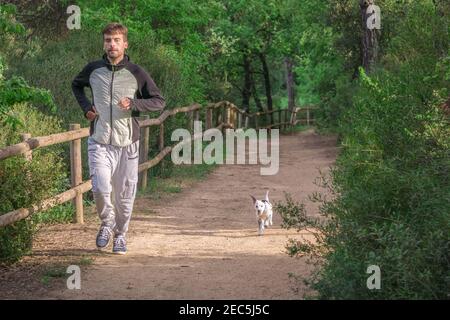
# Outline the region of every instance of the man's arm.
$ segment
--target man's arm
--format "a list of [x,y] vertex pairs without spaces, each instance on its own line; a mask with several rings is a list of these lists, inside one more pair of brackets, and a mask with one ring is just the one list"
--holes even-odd
[[161,94],[159,89],[153,80],[145,71],[141,70],[137,76],[138,80],[139,90],[141,96],[136,99],[130,99],[131,103],[131,109],[144,112],[147,111],[160,111],[164,109],[165,105],[165,100]]
[[84,88],[90,86],[89,81],[89,77],[92,70],[89,64],[84,67],[82,71],[78,74],[72,82],[72,90],[75,97],[84,113],[85,117],[88,111],[93,111],[91,101],[87,97],[85,93]]

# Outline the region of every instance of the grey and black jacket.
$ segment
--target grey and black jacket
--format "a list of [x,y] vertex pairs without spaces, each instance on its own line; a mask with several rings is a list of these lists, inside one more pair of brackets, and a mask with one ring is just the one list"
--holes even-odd
[[[92,111],[93,104],[99,115],[90,124],[90,136],[99,143],[120,146],[127,146],[139,139],[140,130],[137,118],[140,111],[161,111],[165,106],[165,100],[151,77],[139,66],[130,62],[129,56],[125,55],[124,59],[116,65],[112,65],[104,54],[103,59],[89,63],[83,69],[75,78],[72,83],[72,90],[85,115],[88,111]],[[119,108],[118,103],[123,96],[131,99],[131,110],[125,111]],[[89,101],[84,91],[84,87],[90,87],[92,93],[93,101]]]

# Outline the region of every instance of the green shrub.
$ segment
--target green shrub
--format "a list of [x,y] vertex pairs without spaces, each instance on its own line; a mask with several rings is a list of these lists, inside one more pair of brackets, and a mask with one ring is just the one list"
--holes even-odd
[[[276,205],[287,227],[309,228],[315,236],[315,242],[291,241],[288,245],[288,252],[294,256],[307,256],[317,267],[307,282],[317,292],[317,297],[325,299],[448,299],[450,284],[450,130],[447,117],[438,106],[450,96],[450,53],[448,39],[448,17],[436,14],[432,1],[410,3],[408,14],[398,21],[383,56],[382,66],[369,77],[362,71],[352,90],[350,104],[343,111],[339,120],[339,129],[341,136],[341,151],[329,178],[321,179],[331,196],[327,199],[317,194],[312,196],[312,200],[320,202],[323,219],[309,220],[301,205],[290,202]],[[369,276],[366,272],[369,265],[378,265],[381,271],[381,289],[368,290],[367,285]],[[346,95],[345,85],[340,95]]]
[[[301,205],[280,204],[277,209],[283,216],[287,226],[308,227],[315,231],[317,243],[291,242],[289,248],[290,255],[307,255],[320,266],[308,281],[322,299],[446,299],[450,285],[450,177],[450,129],[446,120],[434,102],[433,95],[429,95],[426,102],[415,96],[417,80],[400,72],[396,75],[386,72],[370,78],[362,74],[361,85],[354,99],[354,105],[347,110],[341,127],[343,134],[342,151],[331,174],[332,179],[325,184],[333,196],[334,200],[314,199],[322,201],[321,211],[326,219],[320,222],[307,220]],[[366,270],[369,265],[378,265],[381,269],[381,290],[369,290],[366,285],[367,277]],[[429,85],[440,87],[443,77],[436,77],[437,81]]]
[[[44,199],[55,195],[63,189],[67,189],[68,181],[60,155],[61,149],[58,145],[34,150],[32,161],[27,161],[21,156],[12,157],[0,161],[0,215],[21,208],[28,208]],[[14,108],[15,115],[23,125],[17,130],[9,126],[2,127],[0,133],[0,148],[20,142],[20,132],[26,132],[34,136],[42,136],[62,131],[58,120],[52,117],[46,116],[28,104],[17,104]],[[28,218],[5,227],[0,228],[0,262],[12,262],[17,260],[31,249],[33,234],[36,229],[36,219]]]

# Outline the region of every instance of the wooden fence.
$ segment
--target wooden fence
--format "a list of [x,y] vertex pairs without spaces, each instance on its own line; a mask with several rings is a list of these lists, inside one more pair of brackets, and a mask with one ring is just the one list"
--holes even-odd
[[[34,205],[30,208],[22,208],[0,215],[0,227],[6,226],[39,212],[44,211],[73,199],[75,208],[74,223],[84,223],[82,194],[92,189],[91,180],[82,181],[82,166],[81,139],[89,136],[89,128],[80,128],[80,124],[70,124],[69,131],[46,136],[33,138],[30,134],[23,134],[21,143],[13,145],[0,149],[0,161],[13,156],[21,155],[32,162],[32,150],[65,142],[70,142],[71,184],[71,189],[43,201],[39,204]],[[252,127],[256,129],[269,128],[278,128],[282,129],[301,123],[309,124],[314,121],[310,117],[310,112],[314,107],[295,108],[289,116],[287,109],[264,112],[247,113],[226,100],[221,102],[208,104],[205,108],[205,129],[216,128],[222,130],[229,128],[236,129],[241,128],[246,129]],[[201,138],[201,135],[194,136],[188,141],[183,141],[174,146],[165,146],[164,135],[164,123],[166,119],[179,113],[188,113],[189,129],[192,134],[195,120],[199,121],[202,106],[198,104],[164,111],[158,118],[151,119],[147,116],[140,117],[139,123],[141,130],[139,170],[139,188],[147,188],[147,174],[149,169],[155,166],[177,146]],[[150,126],[159,126],[158,147],[159,152],[153,159],[148,159],[150,134]],[[306,111],[306,119],[297,119],[297,115]],[[277,123],[272,123],[274,119],[273,114],[278,114]],[[268,125],[267,116],[271,117]],[[263,120],[267,123],[262,126]]]

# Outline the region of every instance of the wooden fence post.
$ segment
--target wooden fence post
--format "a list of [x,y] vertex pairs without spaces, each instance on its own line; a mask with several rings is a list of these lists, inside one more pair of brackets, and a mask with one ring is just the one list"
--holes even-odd
[[279,125],[278,126],[280,130],[282,127],[281,122],[282,124],[281,117],[282,119],[281,113],[282,115],[282,110],[281,107],[278,111],[278,121]]
[[[150,129],[148,126],[140,129],[141,131],[140,136],[139,163],[143,163],[147,161],[148,160],[149,144]],[[146,188],[147,186],[148,169],[146,169],[139,173],[139,188],[142,190]],[[140,120],[145,120],[149,119],[149,115],[144,115],[140,117]]]
[[284,129],[284,117],[285,111],[286,110],[282,109],[280,115],[280,130]]
[[[200,114],[198,108],[197,110],[193,110],[191,113],[192,118],[191,125],[191,131],[190,129],[192,142],[191,144],[191,148],[194,148],[194,142],[193,144],[195,133],[195,123],[196,121],[200,121]],[[195,149],[191,149],[191,152],[192,158],[194,154],[192,151]],[[193,162],[193,158],[192,159]]]
[[298,108],[296,106],[291,112],[291,117],[290,124],[291,126],[295,126],[296,125],[297,111]]
[[289,118],[288,116],[289,112],[288,114],[288,109],[283,110],[285,111],[284,116],[285,114],[284,119],[284,123],[285,123],[284,127],[285,129],[288,128],[288,118]]
[[216,115],[217,122],[216,122],[215,126],[218,126],[224,122],[223,113],[223,105],[220,105],[220,107],[214,109],[217,111],[215,111]]
[[199,111],[198,109],[194,111],[194,121],[200,121],[200,109]]
[[222,133],[225,135],[227,127],[227,124],[228,126],[230,120],[229,115],[229,109],[228,104],[225,103],[222,108],[222,113],[223,121],[224,125],[222,129]]
[[[31,161],[32,159],[32,150],[31,150],[24,153],[23,156],[27,161]],[[21,141],[23,142],[31,138],[31,134],[27,133],[23,133],[25,134],[21,134]]]
[[206,129],[214,128],[213,127],[213,110],[212,108],[207,108],[206,111]]
[[230,110],[228,105],[226,104],[225,103],[223,110],[224,118],[224,122],[225,124],[229,124],[230,120],[230,116],[229,112]]
[[189,111],[188,114],[188,129],[192,136],[193,132],[193,111]]
[[241,112],[239,112],[238,115],[238,119],[237,119],[238,121],[237,128],[242,128],[242,117],[243,117]]
[[[23,157],[27,162],[32,161],[32,150],[26,151],[28,152],[23,153]],[[31,138],[31,134],[27,133],[23,133],[22,135],[21,133],[21,141],[24,142],[29,139]],[[31,180],[31,172],[28,170],[27,169],[26,175],[29,180]]]
[[[158,151],[160,152],[164,149],[165,145],[164,136],[164,122],[160,124],[159,128],[158,145]],[[161,172],[163,172],[165,165],[164,166],[164,161],[161,161],[160,166],[161,166],[160,168]],[[167,119],[166,120],[167,122]]]
[[159,151],[162,151],[164,148],[164,123],[161,123],[160,126],[159,136],[158,143],[158,147]]
[[[82,162],[81,143],[81,139],[76,139],[71,141],[70,146],[71,175],[71,182],[72,188],[76,187],[82,183]],[[75,208],[76,212],[75,213],[74,222],[82,224],[84,223],[83,210],[83,194],[77,191],[76,197],[73,201]],[[76,130],[80,129],[80,124],[70,124],[69,127],[70,130]]]
[[234,110],[230,105],[227,106],[228,108],[227,112],[228,116],[228,120],[229,124],[233,129],[235,126],[235,117]]
[[258,120],[259,112],[257,112],[254,114],[255,120],[255,129],[257,130],[259,129]]

